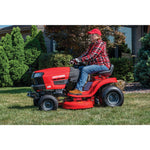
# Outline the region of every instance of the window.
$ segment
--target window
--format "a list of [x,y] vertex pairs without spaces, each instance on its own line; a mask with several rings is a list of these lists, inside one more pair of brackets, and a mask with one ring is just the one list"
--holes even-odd
[[125,42],[128,46],[128,48],[132,50],[132,28],[130,27],[119,27],[119,31],[123,33],[124,33],[124,34],[126,37]]

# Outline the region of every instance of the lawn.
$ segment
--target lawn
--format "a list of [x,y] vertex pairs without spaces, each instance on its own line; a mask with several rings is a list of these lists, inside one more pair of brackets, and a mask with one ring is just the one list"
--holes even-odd
[[60,108],[57,109],[57,111],[49,111],[47,112],[38,110],[38,108],[33,106],[33,102],[32,99],[26,96],[28,90],[29,92],[30,88],[31,87],[22,87],[18,88],[0,88],[0,125],[149,125],[150,123],[150,93],[138,94],[125,94],[125,99],[124,103],[122,107],[114,107],[116,108],[106,107],[97,106],[95,107],[90,109],[80,110],[67,110]]

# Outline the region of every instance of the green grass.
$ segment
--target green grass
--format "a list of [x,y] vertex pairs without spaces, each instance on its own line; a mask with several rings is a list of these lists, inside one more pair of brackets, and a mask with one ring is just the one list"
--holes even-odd
[[0,125],[149,125],[150,123],[150,93],[144,94],[125,94],[125,99],[124,103],[122,107],[117,107],[113,108],[109,107],[105,107],[97,106],[90,109],[80,110],[68,110],[60,108],[57,109],[57,111],[49,111],[47,112],[43,111],[39,111],[38,108],[33,106],[33,102],[32,99],[26,96],[27,92],[31,89],[28,87],[23,87],[19,88],[0,88]]

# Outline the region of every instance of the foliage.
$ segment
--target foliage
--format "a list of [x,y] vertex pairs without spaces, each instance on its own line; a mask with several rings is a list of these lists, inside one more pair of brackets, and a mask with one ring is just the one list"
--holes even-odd
[[33,25],[31,28],[31,36],[27,35],[29,36],[26,36],[25,47],[25,49],[37,48],[37,50],[42,52],[46,52],[46,48],[44,39],[42,31],[37,32],[37,27]]
[[25,58],[25,64],[29,65],[29,66],[34,63],[39,56],[40,56],[41,52],[36,49],[37,48],[31,48],[33,49],[28,49],[26,50],[25,48],[25,56],[26,60]]
[[25,45],[25,49],[24,49],[26,61],[25,59],[25,65],[26,63],[29,67],[29,70],[24,74],[22,78],[22,83],[23,81],[24,85],[30,85],[31,83],[31,78],[30,80],[32,72],[39,69],[39,57],[41,54],[41,52],[46,52],[46,48],[43,35],[42,31],[37,32],[37,27],[33,25],[31,28],[31,35],[26,36]]
[[49,68],[50,66],[51,61],[50,63],[51,55],[53,54],[41,53],[40,57],[39,58],[39,69],[42,69]]
[[[73,25],[75,26],[68,25],[70,26],[65,25],[59,26],[59,25],[57,26],[46,26],[46,34],[52,39],[56,40],[58,45],[58,49],[60,49],[70,53],[76,57],[82,54],[87,48],[89,44],[89,40],[87,32],[92,29],[95,28],[97,28],[101,30],[102,34],[102,38],[107,44],[107,48],[113,48],[117,45],[121,45],[124,41],[125,44],[125,37],[122,32],[117,31],[117,30],[119,26],[115,26],[97,25]],[[111,43],[108,37],[110,36],[113,36],[115,40],[113,43]]]
[[28,66],[22,63],[21,63],[17,60],[11,60],[10,63],[10,73],[11,77],[14,82],[14,86],[17,86],[21,84],[20,82],[22,77],[26,72],[29,68]]
[[10,65],[9,67],[9,62],[6,54],[2,46],[0,46],[0,87],[11,86],[13,85],[13,83],[10,77],[9,71]]
[[14,60],[18,60],[19,62],[24,63],[25,59],[24,52],[24,40],[20,31],[20,28],[18,27],[15,28],[14,27],[11,33],[12,42],[12,46],[14,50],[13,54],[13,58]]
[[110,60],[111,62],[114,66],[113,76],[115,76],[118,80],[120,79],[126,81],[134,81],[133,72],[133,63],[131,59],[125,58],[111,58]]
[[46,53],[47,51],[45,44],[45,43],[42,31],[39,31],[36,37],[39,41],[41,49],[42,52]]
[[59,54],[54,54],[51,56],[50,63],[50,67],[65,67],[63,66],[68,67],[72,66],[70,63],[71,58],[72,60],[72,56],[68,54],[61,54],[57,53]]
[[72,59],[72,56],[68,54],[60,53],[54,53],[47,55],[49,54],[43,53],[42,54],[39,59],[39,69],[41,69],[53,67],[68,67],[73,66],[70,64],[70,60]]
[[[30,77],[31,77],[32,72],[39,69],[39,65],[42,63],[39,63],[39,58],[42,52],[45,52],[46,54],[46,48],[44,39],[42,31],[37,32],[37,28],[36,26],[32,26],[31,29],[31,36],[26,36],[25,47],[25,56],[26,60],[25,62],[29,67],[29,71],[27,72],[26,73],[23,77],[23,78],[22,82],[26,85],[30,85],[31,83]],[[45,65],[44,60],[42,61],[43,65]]]
[[37,38],[33,38],[29,36],[27,36],[25,43],[25,49],[28,49],[35,48],[39,51],[41,51],[41,47],[38,39]]
[[[6,33],[5,37],[2,37],[0,43],[1,49],[3,49],[1,52],[2,56],[0,57],[5,59],[2,61],[0,63],[2,67],[1,66],[1,70],[4,70],[3,74],[2,72],[1,75],[0,80],[1,86],[13,86],[29,85],[30,83],[30,78],[33,70],[38,70],[38,66],[39,64],[38,59],[42,51],[45,52],[46,52],[46,48],[43,35],[41,31],[38,32],[36,26],[32,26],[31,29],[31,35],[26,36],[26,38],[25,43],[20,30],[20,28],[19,27],[13,28],[11,34]],[[4,77],[7,78],[7,79],[5,79],[5,85],[4,82]],[[11,80],[8,80],[8,79],[10,76]],[[9,81],[10,84],[8,84],[8,81]],[[4,67],[5,65],[5,68],[2,68]],[[13,81],[13,85],[12,83]]]
[[38,33],[36,25],[32,25],[31,28],[31,37],[34,38],[36,37]]
[[8,60],[12,60],[13,58],[13,56],[14,50],[12,46],[12,42],[11,35],[7,33],[6,33],[5,37],[2,37],[1,39],[1,43],[0,41],[1,45],[6,53]]
[[136,65],[135,66],[134,70],[135,80],[140,82],[143,86],[148,87],[150,87],[150,32],[143,37],[141,39],[142,46],[140,50],[139,49],[138,57],[138,61]]
[[28,66],[25,63],[24,45],[24,40],[20,31],[20,28],[18,27],[15,28],[14,27],[11,33],[12,45],[12,49],[14,50],[13,53],[13,59],[10,59],[9,63],[10,67],[10,74],[11,78],[13,81],[15,86],[17,86],[21,79],[21,78],[26,71],[28,70]]
[[[131,50],[129,49],[127,44],[123,43],[120,45],[118,45],[118,57],[122,58],[120,57],[122,57],[122,53],[130,53]],[[115,56],[115,48],[109,48],[108,54],[110,58],[116,57]]]

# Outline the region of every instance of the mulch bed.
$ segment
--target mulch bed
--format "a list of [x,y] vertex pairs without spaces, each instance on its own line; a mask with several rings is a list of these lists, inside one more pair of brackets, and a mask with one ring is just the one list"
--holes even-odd
[[123,92],[127,94],[130,93],[150,93],[150,88],[145,88],[138,82],[134,82],[132,83],[127,83]]

